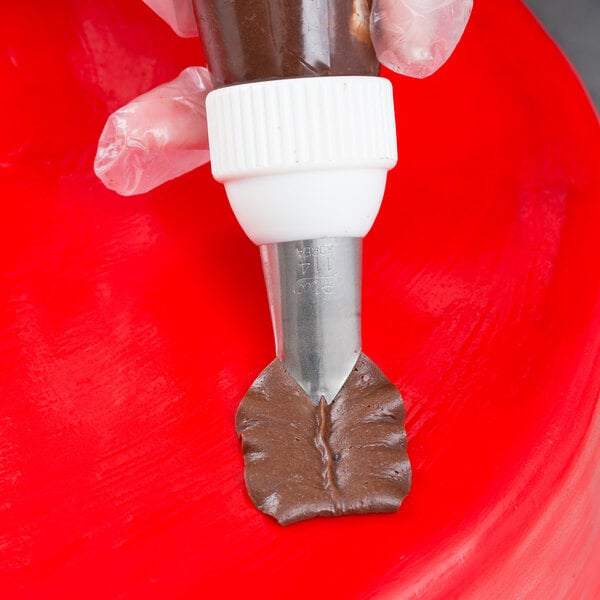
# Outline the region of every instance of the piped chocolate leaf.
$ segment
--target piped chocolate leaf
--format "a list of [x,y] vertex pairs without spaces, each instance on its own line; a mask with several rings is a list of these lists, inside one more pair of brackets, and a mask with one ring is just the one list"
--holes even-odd
[[406,449],[407,441],[404,426],[405,409],[398,390],[369,358],[361,354],[353,371],[333,402],[329,405],[323,400],[316,406],[289,374],[277,358],[260,375],[243,398],[236,417],[236,431],[241,438],[245,464],[245,476],[248,493],[256,507],[285,525],[313,517],[395,512],[410,489],[411,471]]

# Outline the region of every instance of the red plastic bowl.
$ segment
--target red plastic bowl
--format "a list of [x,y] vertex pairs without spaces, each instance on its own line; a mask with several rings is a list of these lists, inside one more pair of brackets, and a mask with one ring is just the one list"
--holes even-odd
[[426,81],[412,81],[394,75],[400,151],[380,216],[364,245],[364,349],[402,390],[408,411],[409,449],[414,469],[413,491],[397,514],[315,520],[283,528],[253,508],[244,489],[242,460],[232,421],[240,398],[274,353],[257,249],[242,234],[207,166],[142,197],[123,199],[104,189],[91,172],[95,143],[107,115],[121,104],[202,59],[198,41],[181,41],[140,2],[75,0],[47,3],[30,0],[2,5],[0,27],[5,59],[1,71],[0,358],[0,591],[3,598],[172,598],[177,597],[324,598],[600,598],[600,510],[599,334],[600,130],[598,119],[570,66],[523,6],[515,1],[478,0],[464,40],[444,69]]

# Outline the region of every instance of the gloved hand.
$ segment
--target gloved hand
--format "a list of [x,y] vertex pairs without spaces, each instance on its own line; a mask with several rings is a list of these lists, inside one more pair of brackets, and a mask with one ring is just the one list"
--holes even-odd
[[[205,106],[205,97],[211,90],[210,74],[204,67],[188,67],[175,79],[136,98],[109,117],[100,138],[94,166],[97,175],[107,187],[123,195],[132,195],[146,192],[209,161]],[[370,25],[373,44],[380,62],[394,71],[411,77],[422,78],[434,73],[452,54],[465,28],[471,12],[473,0],[373,0]],[[142,0],[184,38],[198,35],[191,0]]]

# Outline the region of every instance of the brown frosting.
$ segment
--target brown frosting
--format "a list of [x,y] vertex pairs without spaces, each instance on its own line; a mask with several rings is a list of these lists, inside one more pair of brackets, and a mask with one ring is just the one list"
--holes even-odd
[[371,0],[326,0],[305,2],[298,0],[194,0],[197,19],[207,61],[215,87],[237,83],[296,77],[336,75],[378,75],[379,66],[370,38],[369,27]]
[[368,357],[361,353],[353,371],[330,406],[323,400],[316,406],[287,372],[280,360],[276,359],[263,371],[243,398],[236,416],[236,430],[241,439],[244,457],[246,486],[251,499],[258,509],[272,516],[283,525],[314,517],[395,512],[410,490],[411,470],[406,450],[407,442],[404,426],[405,409],[399,392]]

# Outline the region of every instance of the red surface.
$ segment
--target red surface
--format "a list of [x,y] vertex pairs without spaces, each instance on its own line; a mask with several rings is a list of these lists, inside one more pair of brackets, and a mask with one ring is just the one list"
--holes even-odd
[[400,165],[392,174],[380,218],[365,244],[364,349],[402,390],[408,410],[409,448],[414,468],[413,490],[397,515],[316,520],[283,528],[251,507],[243,486],[241,457],[232,421],[242,395],[274,353],[257,251],[241,232],[207,166],[142,198],[123,199],[102,188],[91,172],[95,141],[109,111],[201,58],[198,42],[179,40],[139,2],[75,0],[49,3],[26,1],[1,7],[0,39],[8,52],[2,57],[0,259],[0,589],[4,598],[326,597],[341,598],[600,598],[599,417],[596,408],[600,388],[599,123],[571,69],[525,9],[515,1],[478,0],[465,39],[448,65],[431,79],[419,82],[394,77],[400,142]]

